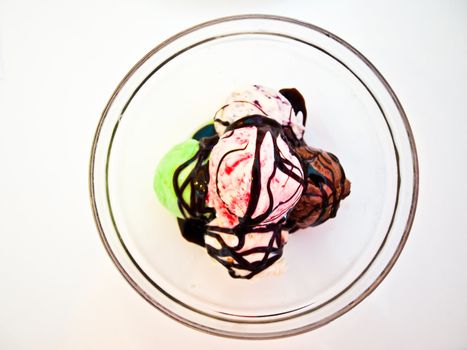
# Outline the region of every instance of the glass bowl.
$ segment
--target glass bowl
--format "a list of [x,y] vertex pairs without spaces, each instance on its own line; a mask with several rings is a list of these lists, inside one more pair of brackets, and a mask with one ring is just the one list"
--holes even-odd
[[[358,51],[339,37],[319,27],[290,18],[266,15],[242,15],[217,19],[190,28],[162,42],[139,61],[121,81],[104,109],[95,134],[90,163],[90,197],[96,224],[105,248],[121,273],[139,294],[162,312],[188,326],[216,335],[254,339],[283,337],[309,331],[326,324],[352,309],[373,291],[389,272],[400,254],[408,237],[415,213],[418,191],[418,168],[415,144],[406,115],[393,90],[374,66]],[[221,265],[213,262],[204,249],[184,240],[179,231],[176,219],[158,203],[152,187],[155,168],[162,156],[174,145],[188,138],[201,126],[210,120],[230,92],[248,84],[259,84],[278,89],[294,86],[304,95],[309,112],[305,138],[308,144],[332,152],[338,156],[352,184],[350,196],[342,202],[337,217],[317,227],[301,230],[291,235],[284,251],[286,271],[279,275],[244,280],[232,279]]]

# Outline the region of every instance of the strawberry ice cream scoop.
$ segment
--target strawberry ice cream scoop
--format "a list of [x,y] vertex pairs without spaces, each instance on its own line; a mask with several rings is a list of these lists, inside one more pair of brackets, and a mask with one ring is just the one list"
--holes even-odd
[[209,165],[208,206],[216,209],[216,218],[213,224],[217,226],[232,227],[241,223],[253,225],[276,222],[283,218],[296,203],[300,197],[303,189],[303,170],[299,159],[291,153],[291,149],[281,136],[280,129],[276,130],[272,127],[266,128],[258,126],[247,126],[229,131],[222,136],[217,144],[212,150]]
[[[224,261],[232,276],[239,277],[236,271],[242,270],[242,277],[252,275],[261,271],[280,258],[285,240],[281,232],[281,228],[289,213],[301,196],[305,183],[302,165],[288,144],[281,127],[276,121],[259,115],[253,115],[234,122],[226,131],[212,150],[209,163],[209,177],[207,206],[215,209],[216,216],[208,225],[208,231],[205,241],[209,254],[218,260],[228,258]],[[262,253],[249,260],[243,257],[252,253]],[[214,243],[207,237],[216,239]],[[232,245],[232,240],[238,243]],[[215,246],[220,244],[221,248]]]

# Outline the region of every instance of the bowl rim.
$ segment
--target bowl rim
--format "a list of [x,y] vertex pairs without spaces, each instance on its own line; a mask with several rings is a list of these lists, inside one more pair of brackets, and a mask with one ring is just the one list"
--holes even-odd
[[[145,300],[171,318],[191,328],[213,335],[241,339],[270,339],[281,338],[301,334],[321,327],[338,318],[352,309],[372,293],[380,284],[392,269],[399,257],[407,241],[415,217],[418,200],[419,188],[419,167],[417,150],[413,134],[406,113],[392,88],[376,67],[359,51],[340,37],[318,26],[293,18],[267,14],[243,14],[221,17],[206,21],[188,28],[166,39],[149,51],[133,66],[116,87],[102,112],[94,135],[89,162],[88,183],[90,200],[93,216],[101,241],[114,264],[127,281]],[[129,274],[121,264],[110,246],[100,219],[96,201],[94,174],[97,147],[102,128],[110,108],[125,84],[146,61],[156,53],[178,39],[195,31],[221,23],[239,21],[242,20],[266,20],[290,23],[316,31],[339,43],[356,55],[374,74],[389,94],[393,101],[399,113],[406,131],[411,153],[413,180],[412,195],[410,209],[403,233],[394,253],[385,267],[369,287],[350,303],[328,316],[316,322],[301,327],[283,331],[264,333],[247,333],[228,331],[213,328],[189,320],[170,310],[149,296]]]

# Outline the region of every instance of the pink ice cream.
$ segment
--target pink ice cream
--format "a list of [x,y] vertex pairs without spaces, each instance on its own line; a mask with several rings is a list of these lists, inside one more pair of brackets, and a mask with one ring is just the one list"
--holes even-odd
[[[245,216],[251,198],[252,172],[256,149],[257,128],[252,126],[232,130],[222,136],[217,144],[212,150],[209,167],[210,176],[207,205],[216,210],[216,217],[211,224],[217,226],[231,228],[239,223],[239,219]],[[259,165],[261,169],[261,187],[258,202],[252,216],[252,220],[267,212],[271,205],[273,210],[262,220],[263,224],[278,222],[295,205],[302,193],[303,185],[275,167],[273,135],[268,132],[261,143],[259,153]],[[291,163],[290,168],[299,178],[303,179],[303,171],[298,158],[292,155],[289,147],[282,138],[277,137],[276,142],[280,154]]]
[[216,216],[208,225],[208,232],[205,238],[206,247],[211,256],[232,266],[231,273],[234,277],[244,277],[263,270],[280,258],[283,246],[287,239],[287,231],[282,231],[282,224],[290,211],[299,200],[304,186],[304,176],[301,164],[284,139],[280,125],[271,119],[260,117],[247,118],[245,125],[235,125],[224,133],[212,150],[209,163],[209,179],[207,201],[207,206],[215,209]]
[[303,137],[304,129],[302,112],[295,113],[289,100],[276,90],[260,85],[251,85],[233,92],[226,100],[224,105],[216,113],[214,119],[214,123],[217,133],[221,136],[225,131],[226,127],[241,118],[252,115],[261,115],[277,121],[282,126],[289,126],[293,131],[298,140]]

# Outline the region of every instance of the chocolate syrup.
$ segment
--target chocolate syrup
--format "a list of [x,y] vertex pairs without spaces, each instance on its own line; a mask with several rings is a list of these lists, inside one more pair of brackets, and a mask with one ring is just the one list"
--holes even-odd
[[[194,156],[182,164],[175,170],[172,181],[175,193],[178,200],[178,206],[184,218],[179,220],[179,226],[183,236],[189,241],[204,246],[204,235],[206,232],[206,224],[215,217],[215,210],[206,206],[206,196],[208,191],[209,173],[209,164],[208,160],[211,150],[218,141],[218,135],[201,138],[199,142],[199,149]],[[182,171],[194,163],[193,168],[184,181],[180,184],[180,175]],[[188,186],[191,190],[189,203],[183,197],[183,193]]]
[[204,247],[205,245],[204,235],[206,234],[206,228],[207,220],[203,219],[191,218],[184,219],[178,218],[179,227],[183,237],[188,241]]
[[294,88],[287,88],[279,90],[280,94],[284,96],[289,102],[290,103],[295,114],[302,112],[303,117],[302,121],[302,125],[305,126],[306,124],[307,113],[305,100],[301,93],[296,89]]

